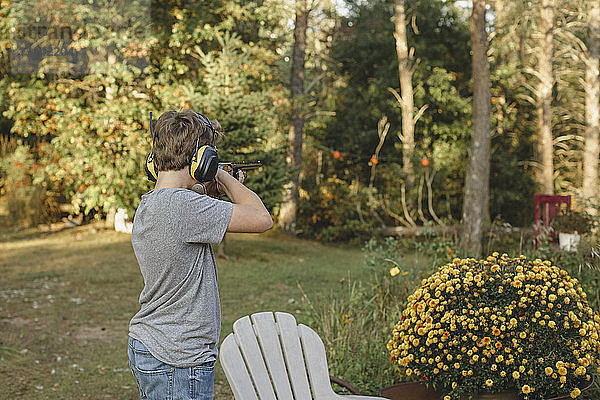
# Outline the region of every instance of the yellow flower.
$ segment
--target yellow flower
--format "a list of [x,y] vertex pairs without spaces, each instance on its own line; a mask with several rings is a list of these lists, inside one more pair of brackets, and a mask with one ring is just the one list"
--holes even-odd
[[493,381],[491,379],[487,379],[489,380],[486,380],[485,384],[489,387],[493,386]]
[[520,375],[521,374],[517,371],[514,371],[512,375],[514,379],[519,379]]
[[524,385],[522,388],[522,392],[525,394],[527,394],[531,392],[532,391],[530,387],[528,385]]
[[522,286],[522,282],[520,280],[516,280],[512,282],[512,285],[517,288],[520,288]]
[[545,370],[546,375],[548,376],[552,375],[553,371],[554,370],[550,367],[546,367]]
[[399,274],[400,272],[399,268],[398,267],[394,267],[389,270],[390,275],[393,277]]
[[579,396],[581,393],[581,392],[579,388],[575,388],[570,394],[571,398],[575,398]]

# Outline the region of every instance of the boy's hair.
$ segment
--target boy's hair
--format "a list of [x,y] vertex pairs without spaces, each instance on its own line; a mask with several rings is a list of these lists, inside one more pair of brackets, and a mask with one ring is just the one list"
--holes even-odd
[[158,171],[174,171],[182,169],[189,165],[192,157],[198,148],[204,145],[209,145],[214,146],[221,136],[221,125],[215,120],[211,122],[215,130],[214,132],[204,123],[196,112],[192,110],[187,109],[180,111],[168,111],[163,113],[159,118],[156,124],[155,134],[153,148],[154,158]]

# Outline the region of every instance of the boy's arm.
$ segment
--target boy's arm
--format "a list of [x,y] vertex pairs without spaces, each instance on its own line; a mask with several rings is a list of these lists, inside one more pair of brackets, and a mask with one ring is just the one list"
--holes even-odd
[[242,184],[240,181],[221,169],[218,169],[215,179],[218,191],[227,195],[233,204],[233,209],[231,218],[226,232],[262,233],[269,229],[274,225],[270,215],[259,196]]

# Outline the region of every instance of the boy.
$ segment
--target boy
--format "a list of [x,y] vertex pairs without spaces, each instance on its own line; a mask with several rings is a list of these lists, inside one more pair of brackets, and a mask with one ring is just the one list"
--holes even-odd
[[[237,179],[220,169],[216,173],[214,181],[201,185],[189,174],[190,162],[197,149],[204,145],[214,145],[221,135],[219,122],[212,122],[191,110],[169,111],[161,115],[156,126],[153,153],[158,176],[154,189],[143,195],[134,218],[132,236],[132,243],[144,280],[144,287],[139,298],[141,309],[130,321],[128,353],[131,369],[137,381],[141,399],[192,399],[213,400],[214,371],[220,327],[220,309],[215,261],[211,245],[220,243],[226,232],[264,232],[272,227],[272,220],[260,198],[243,184],[243,173]],[[231,202],[213,198],[219,193],[227,195]],[[197,192],[191,190],[192,186],[202,189]]]

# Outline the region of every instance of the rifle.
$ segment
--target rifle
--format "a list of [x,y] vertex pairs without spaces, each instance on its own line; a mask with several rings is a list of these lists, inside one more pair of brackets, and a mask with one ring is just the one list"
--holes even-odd
[[240,169],[241,170],[254,169],[262,166],[261,161],[255,162],[219,162],[218,167],[233,176],[237,178],[237,175]]

